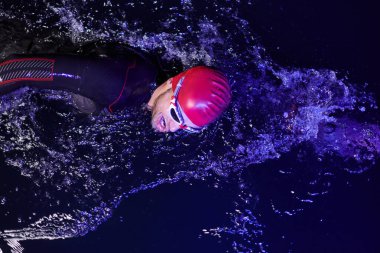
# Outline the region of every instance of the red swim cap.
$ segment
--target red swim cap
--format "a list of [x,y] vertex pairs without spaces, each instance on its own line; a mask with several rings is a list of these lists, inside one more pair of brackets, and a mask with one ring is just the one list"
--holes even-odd
[[182,77],[185,77],[181,88],[178,94],[178,102],[183,114],[194,124],[199,127],[205,126],[217,119],[227,107],[231,99],[230,88],[227,77],[220,71],[204,66],[199,66],[188,69],[172,78],[172,90],[174,92],[179,81]]

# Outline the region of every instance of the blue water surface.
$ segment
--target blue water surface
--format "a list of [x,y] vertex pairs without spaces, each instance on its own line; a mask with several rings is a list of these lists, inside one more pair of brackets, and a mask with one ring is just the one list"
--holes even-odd
[[373,28],[376,16],[370,3],[317,1],[313,3],[272,1],[158,1],[67,1],[16,2],[0,2],[0,55],[2,59],[13,53],[72,53],[88,55],[115,55],[132,46],[160,60],[162,73],[157,85],[168,77],[184,69],[200,64],[216,66],[225,71],[232,85],[232,103],[221,119],[199,134],[159,134],[150,130],[149,113],[137,107],[109,116],[88,116],[80,114],[73,106],[69,95],[62,91],[39,91],[26,88],[0,98],[0,252],[352,252],[378,252],[376,232],[379,225],[379,176],[378,163],[380,140],[376,59],[379,42]]

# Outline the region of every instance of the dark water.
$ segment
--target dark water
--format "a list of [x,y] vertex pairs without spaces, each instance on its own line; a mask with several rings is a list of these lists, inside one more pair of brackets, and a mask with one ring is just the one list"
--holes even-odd
[[5,240],[0,243],[2,251],[29,252],[378,252],[377,231],[380,221],[378,156],[380,147],[377,101],[380,93],[377,89],[379,82],[376,60],[379,52],[374,8],[368,3],[318,1],[314,3],[269,1],[170,1],[144,2],[101,1],[24,3],[20,2],[1,3],[1,51],[3,58],[12,53],[73,52],[84,54],[108,54],[122,49],[125,44],[133,45],[161,58],[167,75],[199,63],[215,65],[225,70],[233,84],[233,103],[223,118],[200,135],[158,135],[149,130],[148,115],[139,113],[138,108],[110,117],[84,117],[74,110],[65,92],[35,91],[26,89],[2,98],[1,105],[0,237]]

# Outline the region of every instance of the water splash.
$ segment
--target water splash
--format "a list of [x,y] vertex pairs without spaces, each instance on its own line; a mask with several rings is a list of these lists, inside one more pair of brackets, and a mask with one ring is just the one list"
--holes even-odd
[[[248,22],[239,17],[239,2],[222,4],[212,0],[207,7],[196,1],[181,1],[178,5],[156,0],[148,9],[149,0],[124,3],[117,1],[104,1],[97,4],[84,1],[80,3],[68,0],[61,3],[37,3],[17,4],[0,3],[0,16],[7,20],[23,18],[26,27],[18,26],[11,32],[16,39],[1,43],[2,58],[14,52],[44,53],[73,51],[86,54],[86,43],[93,42],[128,44],[159,56],[165,65],[173,67],[172,72],[198,64],[214,65],[223,69],[229,77],[233,88],[233,102],[223,118],[198,135],[177,134],[157,135],[148,128],[149,115],[138,107],[112,116],[86,117],[75,110],[68,95],[64,92],[23,90],[2,97],[0,115],[1,128],[0,149],[4,157],[4,165],[16,169],[27,181],[19,184],[18,191],[6,189],[0,212],[9,218],[12,229],[6,228],[0,235],[14,250],[23,251],[18,242],[25,240],[67,238],[85,235],[107,220],[123,198],[160,185],[197,180],[227,178],[255,165],[281,158],[297,147],[301,147],[296,160],[301,161],[310,155],[303,146],[311,148],[318,160],[327,161],[331,156],[340,161],[339,168],[354,173],[360,173],[374,165],[379,153],[379,128],[377,122],[361,122],[354,119],[358,115],[368,115],[378,109],[372,97],[333,71],[280,67],[265,57],[265,49],[258,45],[250,31]],[[236,252],[267,252],[262,236],[266,229],[255,214],[255,206],[246,206],[246,200],[255,196],[253,189],[235,190],[246,197],[237,196],[236,209],[228,213],[232,224],[203,231],[218,237],[236,237],[230,244]],[[317,170],[312,172],[302,186],[304,190],[290,193],[291,205],[287,206],[281,201],[273,199],[269,202],[273,212],[281,216],[297,215],[320,196],[328,192],[330,179],[334,172],[322,166]],[[31,206],[25,211],[18,210],[15,196]],[[300,172],[279,169],[279,173],[288,179]],[[135,16],[143,8],[150,19]],[[96,53],[107,54],[107,49],[95,46]],[[22,196],[23,189],[31,189],[35,194]]]

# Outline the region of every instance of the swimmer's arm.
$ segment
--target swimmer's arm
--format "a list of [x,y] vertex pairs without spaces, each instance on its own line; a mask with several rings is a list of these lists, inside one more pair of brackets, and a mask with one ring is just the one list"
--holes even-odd
[[151,110],[157,97],[172,87],[172,78],[169,78],[166,82],[162,84],[157,88],[156,88],[151,97],[146,107],[147,107],[147,109]]

